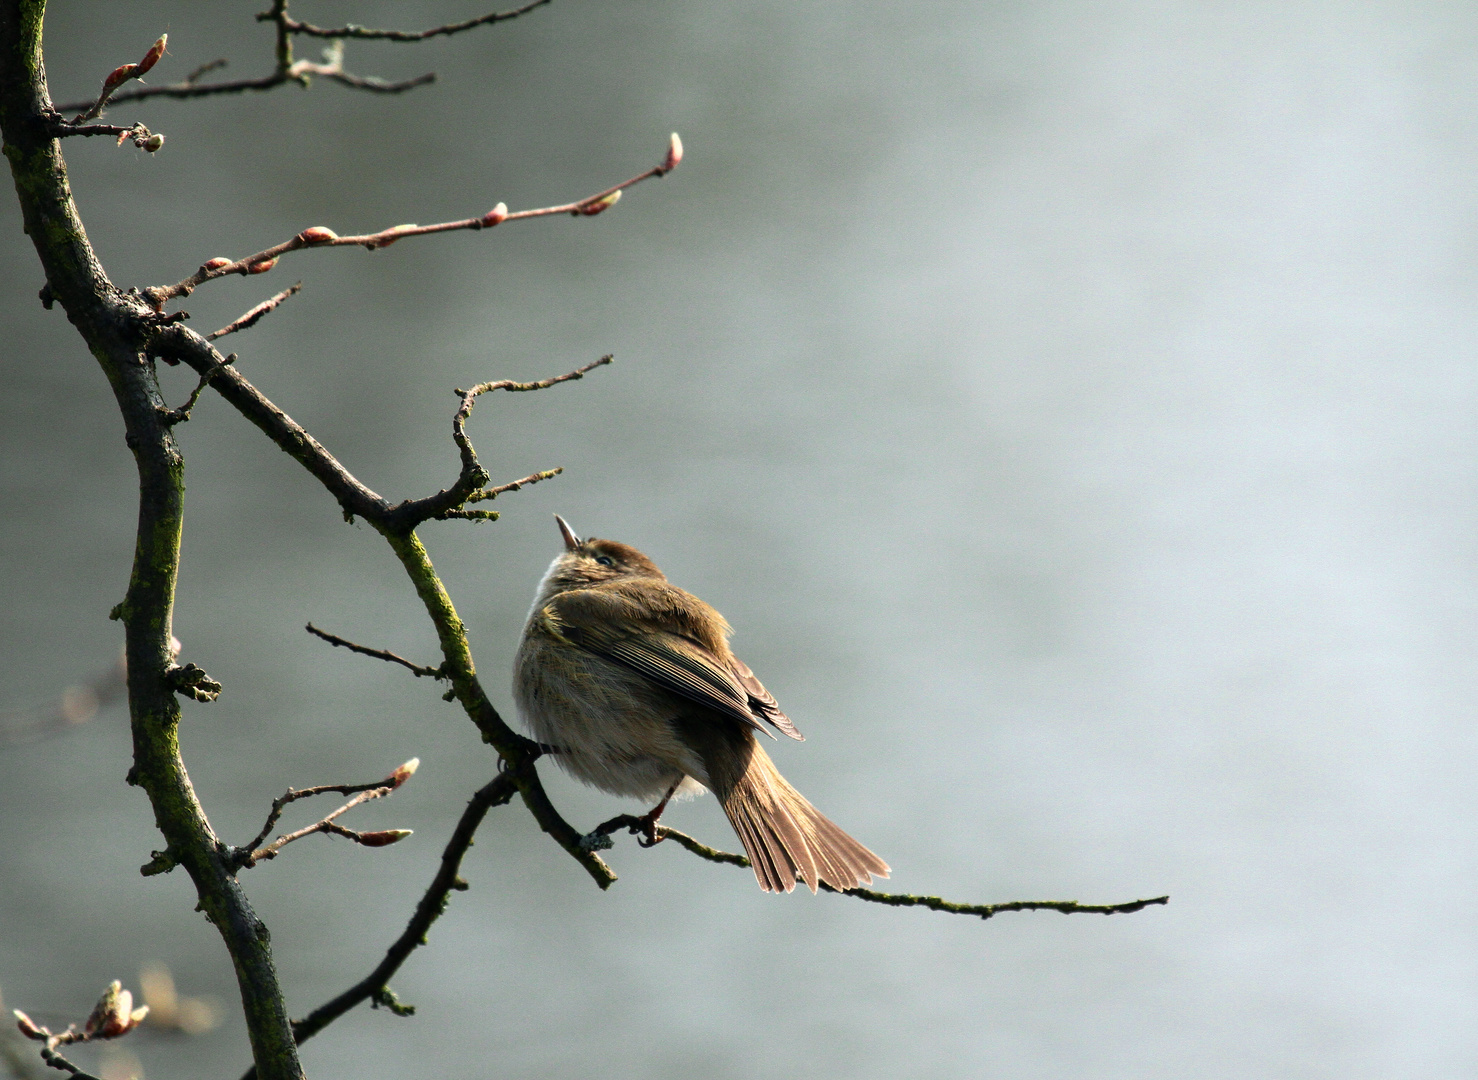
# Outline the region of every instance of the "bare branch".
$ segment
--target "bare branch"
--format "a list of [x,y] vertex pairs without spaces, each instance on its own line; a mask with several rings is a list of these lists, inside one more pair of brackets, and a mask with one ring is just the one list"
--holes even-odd
[[[504,772],[475,793],[460,818],[442,855],[439,868],[416,907],[404,931],[388,949],[385,956],[372,972],[360,981],[293,1024],[293,1031],[298,1045],[312,1037],[358,1004],[388,990],[388,981],[416,948],[424,943],[429,929],[445,910],[452,891],[466,890],[467,884],[458,875],[463,857],[472,844],[475,833],[490,809],[507,804],[519,790],[511,774]],[[241,1080],[254,1080],[255,1070],[250,1070]]]
[[[260,861],[273,858],[286,845],[314,833],[329,832],[345,836],[367,846],[385,846],[411,834],[406,830],[385,830],[374,833],[359,833],[334,824],[336,819],[360,804],[389,795],[403,784],[417,769],[420,759],[412,758],[382,780],[356,785],[323,785],[302,789],[290,789],[282,796],[274,800],[266,822],[258,834],[247,844],[231,851],[230,860],[237,868],[250,868]],[[326,793],[353,795],[348,801],[312,825],[280,837],[270,844],[259,847],[276,824],[286,806],[299,800]]]
[[446,679],[444,672],[439,668],[434,668],[417,665],[391,652],[362,646],[316,628],[310,621],[305,628],[308,632],[337,647],[343,647],[364,655],[375,657],[386,661],[399,664],[409,669],[418,677],[430,677],[434,679]]
[[681,142],[674,133],[662,163],[618,184],[574,202],[510,213],[502,203],[483,215],[429,225],[404,224],[369,234],[341,236],[328,227],[316,226],[304,230],[291,239],[240,259],[212,259],[201,266],[196,273],[172,286],[154,286],[142,290],[142,295],[158,311],[171,299],[190,295],[201,283],[234,274],[243,275],[269,272],[282,255],[305,248],[342,247],[355,246],[373,250],[387,247],[403,238],[444,232],[492,228],[507,221],[524,220],[554,215],[594,216],[614,205],[623,190],[650,178],[664,176],[680,163],[682,156]]
[[[458,448],[462,467],[458,478],[452,487],[427,498],[402,503],[391,512],[395,523],[403,528],[412,528],[424,520],[458,518],[472,520],[497,520],[497,512],[462,508],[481,490],[491,477],[480,463],[465,430],[465,423],[479,395],[493,391],[524,392],[545,389],[564,382],[582,379],[589,371],[612,362],[614,356],[608,355],[563,375],[533,382],[502,380],[480,384],[467,391],[456,390],[462,401],[453,419],[453,439]],[[509,491],[525,483],[536,482],[532,476],[503,487]],[[563,470],[551,470],[548,475],[554,475]],[[536,474],[543,480],[547,475]]]
[[522,487],[534,484],[554,477],[564,472],[562,467],[555,468],[535,473],[515,481],[494,487],[473,492],[465,501],[469,503],[484,501],[494,499],[504,493],[520,490]]
[[164,423],[171,426],[188,420],[192,410],[209,382],[220,370],[233,363],[238,357],[233,353],[225,357],[217,364],[203,373],[196,386],[187,399],[179,408],[165,412],[162,418]]
[[292,286],[277,293],[267,300],[255,306],[226,326],[208,335],[205,340],[214,341],[225,336],[251,327],[267,314],[274,310],[286,300],[301,290],[303,282],[299,281]]
[[[863,888],[839,890],[823,883],[819,887],[825,891],[890,906],[919,906],[938,911],[975,916],[988,919],[1000,913],[1031,910],[1052,910],[1067,914],[1080,913],[1119,914],[1136,912],[1148,906],[1168,904],[1169,895],[1110,905],[1087,905],[1072,901],[1013,901],[994,904],[974,904],[954,902],[935,896],[889,893]],[[684,833],[659,823],[653,830],[656,840],[671,839],[688,851],[708,861],[748,868],[751,861],[743,855],[713,848]],[[615,817],[601,824],[584,838],[588,848],[602,849],[610,845],[609,836],[623,829],[640,837],[650,825],[644,818],[627,814]]]
[[[338,28],[323,28],[282,15],[279,23],[291,33],[321,38],[343,39],[380,40],[399,42],[416,42],[439,36],[449,36],[482,26],[512,20],[547,4],[551,0],[534,0],[523,7],[503,12],[496,12],[457,23],[447,24],[420,31],[375,30],[352,24]],[[279,21],[274,12],[266,12],[257,15],[258,21]]]

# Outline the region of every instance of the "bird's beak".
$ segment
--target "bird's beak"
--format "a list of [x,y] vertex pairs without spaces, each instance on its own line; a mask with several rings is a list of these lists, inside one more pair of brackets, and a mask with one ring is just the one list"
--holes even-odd
[[581,542],[580,538],[574,532],[563,518],[556,514],[555,517],[563,539],[567,551],[573,551],[577,549]]

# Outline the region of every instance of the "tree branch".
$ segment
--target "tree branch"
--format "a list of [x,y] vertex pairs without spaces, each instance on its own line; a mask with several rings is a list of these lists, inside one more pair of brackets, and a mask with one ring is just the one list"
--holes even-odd
[[[840,890],[823,883],[819,887],[824,891],[890,906],[919,906],[938,911],[976,916],[986,920],[1000,913],[1033,910],[1052,910],[1067,914],[1079,913],[1118,914],[1132,913],[1149,906],[1169,904],[1169,895],[1109,905],[1087,905],[1072,901],[1014,901],[991,904],[958,903],[934,896],[882,892],[862,887]],[[654,830],[656,841],[671,839],[691,853],[708,861],[747,868],[751,867],[751,861],[743,855],[713,848],[680,831],[658,823]],[[609,837],[624,828],[634,835],[643,835],[648,825],[644,818],[629,814],[616,816],[596,827],[584,840],[592,849],[604,849],[610,845]]]
[[371,250],[387,247],[401,239],[444,232],[491,228],[507,221],[524,220],[553,215],[594,216],[614,205],[623,190],[650,178],[664,176],[680,163],[683,153],[680,138],[673,134],[663,163],[595,194],[574,202],[510,213],[502,203],[487,213],[455,221],[427,225],[403,224],[369,234],[341,236],[328,227],[316,226],[304,230],[291,239],[245,257],[234,260],[218,258],[207,261],[194,274],[171,286],[151,286],[140,291],[157,312],[171,299],[190,295],[200,284],[226,276],[256,274],[270,271],[281,256],[305,248],[358,246]]
[[184,507],[183,459],[163,416],[167,413],[153,369],[139,343],[156,318],[137,298],[113,286],[94,254],[70,193],[66,166],[47,123],[54,111],[47,93],[40,32],[45,5],[35,0],[0,0],[0,131],[26,228],[45,272],[48,297],[60,302],[107,376],[124,421],[126,442],[136,459],[140,496],[133,568],[125,597],[116,612],[124,624],[134,763],[128,777],[147,792],[170,859],[185,867],[194,883],[202,910],[221,935],[236,970],[253,1055],[265,1080],[298,1080],[302,1076],[266,932],[226,863],[179,754],[180,703],[167,675],[173,664],[171,627]]

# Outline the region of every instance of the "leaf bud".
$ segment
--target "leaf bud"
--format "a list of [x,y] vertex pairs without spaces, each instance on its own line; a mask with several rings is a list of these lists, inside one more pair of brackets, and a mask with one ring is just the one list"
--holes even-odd
[[270,271],[277,263],[278,259],[274,257],[248,265],[246,272],[249,274],[260,274]]
[[161,134],[156,133],[151,135],[143,141],[142,148],[149,153],[154,153],[161,149],[165,141],[165,136]]
[[315,226],[304,230],[296,237],[302,242],[311,244],[328,242],[338,238],[338,234],[328,227]]
[[401,829],[393,829],[358,833],[358,842],[364,846],[375,847],[389,846],[398,842],[413,834],[413,830]]
[[17,1026],[20,1032],[28,1038],[37,1039],[42,1039],[46,1037],[46,1033],[23,1012],[16,1008],[13,1013],[17,1021]]
[[202,265],[202,269],[212,272],[223,268],[232,264],[231,259],[217,257],[209,260]]
[[583,216],[595,216],[608,209],[619,201],[622,193],[618,190],[603,197],[581,205],[576,212]]
[[391,788],[398,788],[416,772],[420,763],[418,757],[413,757],[397,768],[391,775],[389,779]]
[[104,91],[114,90],[132,78],[138,66],[134,64],[124,64],[114,69],[105,79],[103,86]]
[[508,210],[505,203],[499,202],[496,206],[485,214],[481,219],[481,225],[484,227],[494,227],[508,218]]
[[683,145],[677,132],[671,134],[668,152],[662,167],[664,173],[676,168],[682,160],[684,152]]
[[134,77],[140,77],[149,71],[158,61],[162,56],[165,50],[167,42],[167,33],[159,37],[141,61],[135,66],[136,70],[132,73]]

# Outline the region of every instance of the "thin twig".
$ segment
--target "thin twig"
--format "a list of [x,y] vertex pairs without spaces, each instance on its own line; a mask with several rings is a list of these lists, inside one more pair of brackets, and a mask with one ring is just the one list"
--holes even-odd
[[[974,904],[954,902],[935,896],[889,893],[860,887],[843,890],[821,883],[820,888],[825,891],[890,906],[920,906],[934,910],[989,919],[999,913],[1032,910],[1052,910],[1067,914],[1079,913],[1120,914],[1136,912],[1148,906],[1168,904],[1169,895],[1110,905],[1087,905],[1072,901],[1013,901],[994,904]],[[671,839],[688,851],[708,861],[748,868],[752,865],[746,856],[713,848],[680,831],[658,823],[653,833],[657,840]],[[607,838],[624,828],[633,834],[642,834],[648,824],[643,818],[628,814],[615,817],[598,826],[588,834],[589,838]],[[604,847],[597,842],[591,842],[591,847]]]
[[317,628],[310,622],[305,627],[306,631],[337,647],[342,647],[358,653],[401,665],[409,669],[418,677],[429,677],[435,679],[442,679],[446,677],[442,669],[423,666],[415,664],[398,655],[388,651],[362,646]]
[[563,467],[555,468],[538,472],[509,483],[473,492],[465,501],[469,503],[491,500],[504,493],[519,490],[524,487],[555,477],[563,472]]
[[[231,853],[231,863],[240,868],[249,868],[261,860],[274,858],[280,849],[290,843],[317,832],[334,832],[363,842],[363,835],[333,824],[335,819],[361,803],[387,796],[402,785],[416,770],[420,761],[414,758],[395,769],[387,778],[364,784],[350,785],[320,785],[303,789],[290,789],[282,796],[275,799],[264,826],[252,840]],[[353,796],[347,802],[312,825],[280,837],[271,843],[260,847],[275,826],[286,806],[296,801],[325,793],[335,793]],[[383,841],[368,846],[382,846],[390,841]]]
[[201,283],[234,274],[243,275],[268,272],[282,255],[304,248],[344,247],[357,246],[372,250],[386,247],[406,237],[465,230],[479,231],[509,221],[530,219],[554,215],[594,216],[613,205],[623,190],[648,179],[665,175],[677,166],[682,156],[681,143],[674,134],[663,163],[617,184],[574,202],[509,213],[502,204],[484,214],[459,220],[428,225],[404,224],[369,234],[342,236],[320,225],[306,229],[291,239],[235,261],[216,259],[203,265],[192,275],[172,286],[154,286],[142,290],[142,295],[159,311],[169,299],[190,295]]
[[228,67],[229,61],[225,58],[218,58],[199,66],[189,73],[183,81],[187,85],[196,83],[202,76],[212,71]]
[[303,282],[299,281],[290,287],[277,293],[267,300],[255,306],[232,322],[212,333],[206,336],[206,340],[213,341],[232,333],[247,329],[254,325],[263,317],[301,290]]
[[[507,804],[519,790],[511,774],[504,772],[475,793],[461,816],[442,854],[439,868],[416,907],[404,931],[389,948],[381,961],[368,976],[292,1024],[296,1040],[300,1045],[358,1004],[387,989],[388,981],[417,947],[424,944],[430,927],[445,910],[452,891],[466,890],[467,884],[458,875],[463,857],[472,844],[476,831],[491,808]],[[251,1069],[241,1080],[254,1080],[255,1072]]]
[[[324,28],[283,16],[282,23],[290,33],[322,38],[339,39],[381,40],[397,42],[415,42],[438,36],[448,36],[478,27],[511,20],[547,4],[551,0],[535,0],[525,6],[508,11],[492,13],[457,23],[447,24],[420,31],[375,30],[352,24],[337,28]],[[274,13],[268,12],[257,15],[258,21],[274,21]]]
[[168,426],[188,421],[193,408],[211,379],[227,366],[235,362],[237,355],[233,352],[200,376],[198,383],[186,401],[179,408],[165,412],[162,418],[163,422]]
[[167,44],[167,34],[159,37],[138,63],[119,66],[105,78],[99,97],[70,121],[73,126],[98,117],[118,87],[131,80],[140,78],[151,70],[163,55]]
[[39,1052],[42,1060],[50,1067],[69,1073],[77,1080],[101,1080],[103,1079],[84,1070],[57,1051],[52,1049],[44,1049]]

